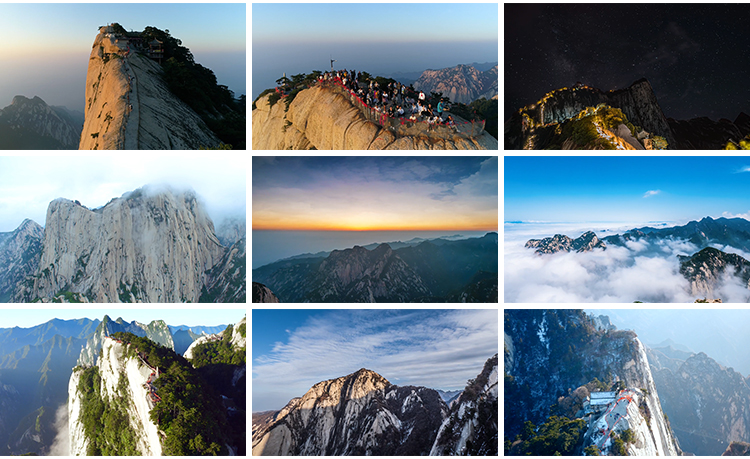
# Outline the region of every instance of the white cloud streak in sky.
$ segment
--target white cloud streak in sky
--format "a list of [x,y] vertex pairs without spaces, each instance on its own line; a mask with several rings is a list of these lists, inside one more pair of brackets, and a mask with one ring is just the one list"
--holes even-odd
[[651,197],[657,195],[661,193],[661,190],[649,190],[642,196],[645,198]]
[[[278,342],[269,355],[253,356],[252,373],[253,411],[280,409],[292,398],[302,396],[310,387],[318,382],[351,374],[361,368],[367,368],[380,374],[395,385],[418,385],[446,390],[463,389],[467,380],[478,375],[487,359],[498,352],[498,311],[494,309],[481,310],[442,310],[436,311],[414,310],[399,311],[367,310],[336,310],[322,317],[313,317],[304,325],[292,331],[286,342]],[[263,327],[258,323],[253,323],[253,327]]]

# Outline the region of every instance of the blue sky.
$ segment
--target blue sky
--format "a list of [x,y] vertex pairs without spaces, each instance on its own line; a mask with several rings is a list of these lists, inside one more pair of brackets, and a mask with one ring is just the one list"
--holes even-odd
[[450,67],[460,64],[498,62],[498,25],[499,9],[497,3],[451,3],[383,4],[361,3],[264,3],[252,5],[253,63],[253,99],[263,90],[273,86],[276,79],[281,77],[284,72],[288,75],[330,69],[329,56],[337,60],[334,67],[366,71],[374,75],[383,75],[395,72],[411,72]]
[[496,309],[474,310],[281,310],[266,310],[254,309],[252,313],[252,371],[253,412],[282,408],[291,398],[301,396],[312,386],[321,381],[351,374],[363,367],[379,373],[394,385],[420,385],[437,389],[452,390],[463,389],[468,379],[476,377],[486,360],[498,352],[498,313]]
[[750,210],[750,158],[737,156],[733,157],[592,157],[511,157],[504,157],[504,221],[568,222],[683,221],[705,217],[745,216]]
[[80,308],[34,308],[28,305],[22,309],[0,309],[0,328],[11,328],[17,326],[23,328],[29,328],[46,322],[55,318],[65,320],[87,318],[92,320],[97,319],[101,320],[107,314],[114,320],[120,317],[129,322],[136,320],[143,323],[148,323],[153,320],[162,319],[169,325],[208,326],[238,323],[246,314],[246,309],[218,309],[202,307],[198,308],[193,308],[189,306],[180,306],[179,308],[161,309],[150,307],[139,307],[136,305],[125,308],[94,306],[86,309]]
[[0,75],[0,108],[10,105],[13,95],[24,95],[30,98],[37,95],[51,105],[63,105],[75,110],[83,110],[86,74],[91,47],[98,32],[98,27],[116,21],[128,30],[142,30],[147,26],[153,26],[163,30],[167,29],[187,47],[191,50],[197,62],[213,70],[219,83],[226,85],[238,95],[246,92],[246,3],[174,3],[168,4],[58,3],[52,4],[30,3],[1,3],[0,8],[0,61],[4,70]]
[[148,184],[166,184],[177,190],[192,188],[205,205],[216,226],[225,217],[245,217],[246,207],[246,167],[227,167],[227,164],[238,164],[235,156],[214,154],[209,159],[205,154],[193,153],[174,155],[162,154],[158,155],[130,153],[126,155],[84,156],[0,156],[0,232],[14,231],[26,217],[44,226],[49,202],[58,198],[77,200],[89,208],[101,207],[114,198]]

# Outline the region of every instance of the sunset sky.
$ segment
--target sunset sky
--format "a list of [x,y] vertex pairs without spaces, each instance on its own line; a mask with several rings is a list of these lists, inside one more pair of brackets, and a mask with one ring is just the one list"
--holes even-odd
[[252,211],[253,230],[451,230],[496,231],[498,219],[498,157],[255,157],[253,158],[252,181],[253,200]]
[[117,21],[127,30],[142,30],[147,26],[153,26],[163,30],[167,29],[194,53],[195,61],[213,70],[219,83],[226,85],[238,95],[246,93],[246,5],[242,3],[189,3],[185,4],[133,3],[123,4],[101,3],[59,3],[53,4],[31,3],[0,3],[0,104],[0,108],[8,106],[15,95],[38,96],[50,105],[59,105],[83,112],[85,101],[85,84],[89,55],[99,27]]

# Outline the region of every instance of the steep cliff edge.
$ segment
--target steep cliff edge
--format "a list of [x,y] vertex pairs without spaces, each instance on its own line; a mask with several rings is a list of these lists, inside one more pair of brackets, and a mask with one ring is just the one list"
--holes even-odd
[[[510,441],[520,433],[526,420],[538,425],[546,421],[559,420],[554,414],[571,418],[580,418],[581,403],[588,393],[587,385],[605,386],[604,391],[617,381],[632,391],[631,400],[626,406],[630,427],[634,432],[635,442],[627,448],[635,455],[679,455],[681,451],[663,411],[644,346],[632,331],[600,330],[593,320],[581,311],[565,310],[505,310],[505,423],[506,451],[510,446]],[[607,438],[595,439],[597,445],[608,444]],[[583,442],[582,432],[578,441]],[[585,424],[582,420],[573,421]]]
[[126,194],[111,201],[102,208],[91,210],[73,201],[58,199],[51,203],[47,211],[45,235],[38,273],[23,282],[16,296],[16,301],[31,301],[37,298],[50,299],[63,292],[71,292],[90,301],[103,302],[196,302],[207,279],[206,272],[220,261],[225,252],[214,234],[213,224],[193,191],[178,192],[147,187]]
[[343,96],[330,88],[314,87],[300,92],[289,105],[287,113],[285,103],[280,101],[271,106],[268,94],[258,100],[252,114],[252,127],[253,149],[260,150],[301,150],[314,148],[318,150],[411,150],[498,149],[497,140],[486,132],[474,139],[455,138],[451,140],[432,139],[425,136],[416,137],[412,136],[398,137],[389,131],[365,119],[364,115]]
[[474,379],[470,381],[455,403],[451,407],[451,412],[448,418],[443,422],[430,452],[430,456],[460,455],[481,456],[496,456],[498,452],[498,355],[496,354],[486,362],[481,373]]
[[[94,368],[77,367],[72,374],[69,385],[69,400],[68,404],[70,447],[70,455],[88,455],[97,453],[91,449],[91,437],[96,434],[86,429],[84,416],[88,411],[92,399],[97,400],[113,408],[127,423],[121,427],[135,440],[135,451],[117,451],[121,453],[136,452],[142,455],[162,455],[162,449],[159,429],[150,418],[151,404],[150,387],[153,380],[152,369],[139,357],[126,356],[127,345],[108,337],[102,344],[102,357]],[[119,407],[116,401],[125,401]]]
[[219,140],[194,111],[171,93],[162,79],[161,67],[144,55],[135,51],[128,39],[117,35],[111,26],[101,28],[94,42],[89,61],[86,83],[85,121],[79,144],[80,150],[123,149],[197,149],[201,147],[214,147],[219,145]]

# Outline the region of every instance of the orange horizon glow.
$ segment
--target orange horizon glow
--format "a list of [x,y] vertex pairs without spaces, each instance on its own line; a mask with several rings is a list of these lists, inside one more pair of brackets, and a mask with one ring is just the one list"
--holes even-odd
[[498,227],[486,226],[452,226],[430,227],[423,226],[417,227],[411,227],[407,226],[399,227],[369,227],[365,228],[359,227],[335,227],[327,225],[323,225],[310,227],[290,226],[285,227],[271,226],[253,225],[251,230],[268,231],[350,231],[364,232],[387,231],[475,231],[498,232]]

